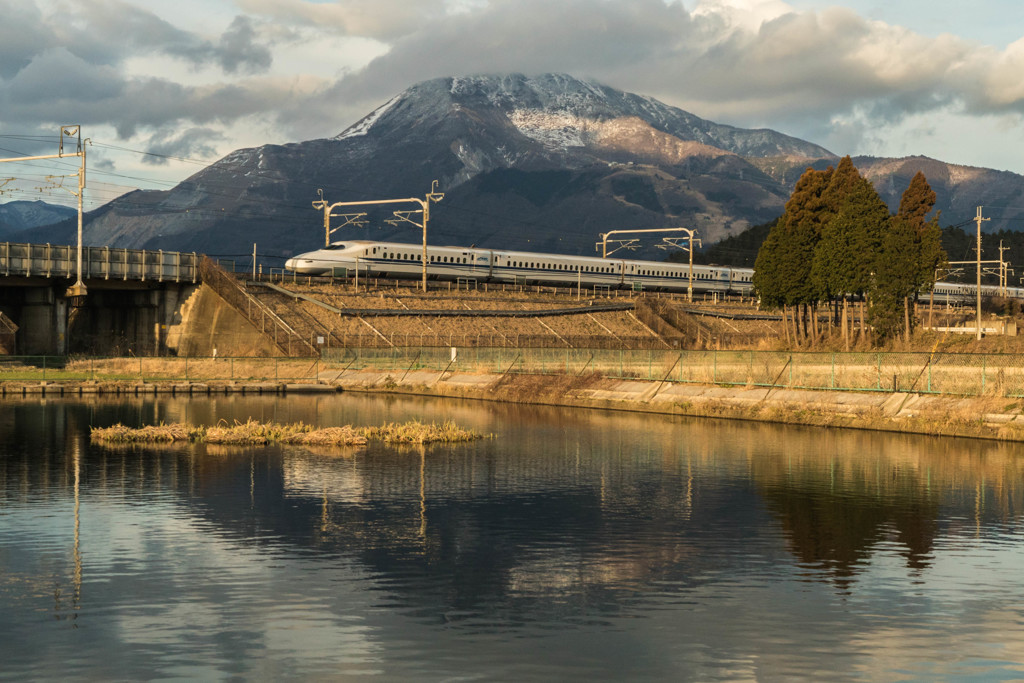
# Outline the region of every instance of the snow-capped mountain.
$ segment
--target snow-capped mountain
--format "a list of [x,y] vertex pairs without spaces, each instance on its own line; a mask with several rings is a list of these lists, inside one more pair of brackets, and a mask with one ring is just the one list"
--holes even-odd
[[[168,191],[131,192],[92,214],[86,233],[91,244],[205,251],[212,254],[250,254],[254,241],[263,253],[293,254],[324,243],[323,213],[311,207],[321,189],[327,203],[425,196],[435,179],[446,198],[432,207],[428,239],[432,244],[460,244],[571,253],[592,253],[599,233],[625,228],[692,227],[708,243],[779,216],[797,175],[808,166],[835,163],[835,155],[820,146],[769,130],[748,130],[714,123],[656,100],[558,73],[534,77],[510,75],[434,79],[409,87],[333,138],[237,150]],[[960,176],[940,161],[914,159],[864,161],[879,171],[873,179],[888,202],[895,203],[918,166],[928,165],[941,176],[934,184],[941,207],[954,205]],[[339,230],[332,237],[420,241],[421,231],[409,223],[387,224],[393,209],[411,206],[365,207],[370,227]],[[41,234],[40,241],[71,240],[72,224]],[[1001,190],[1024,189],[1024,178],[1010,174]],[[650,247],[645,256],[664,255]],[[973,179],[972,189],[985,189]]]

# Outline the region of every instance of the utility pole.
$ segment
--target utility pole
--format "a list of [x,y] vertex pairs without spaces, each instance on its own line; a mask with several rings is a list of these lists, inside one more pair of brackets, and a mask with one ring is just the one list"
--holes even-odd
[[[325,233],[325,247],[330,246],[330,237],[331,233],[349,225],[354,225],[360,227],[364,226],[368,223],[362,219],[366,216],[366,212],[351,214],[336,214],[330,213],[341,203],[329,204],[323,198],[323,190],[319,188],[318,193],[321,199],[312,203],[313,209],[323,209],[323,218]],[[333,229],[330,226],[330,217],[340,217],[346,219],[343,223]]]
[[[678,228],[645,229],[627,230],[615,230],[600,234],[601,240],[594,247],[602,250],[602,258],[606,258],[611,254],[623,248],[635,249],[638,239],[620,240],[612,240],[613,243],[620,243],[620,246],[609,252],[607,248],[610,235],[620,234],[665,233],[681,232],[686,234],[687,242],[685,248],[677,242],[683,237],[666,237],[662,239],[665,244],[658,245],[660,249],[669,246],[686,249],[689,253],[689,281],[687,293],[688,301],[692,302],[693,280],[693,251],[696,229]],[[700,243],[699,239],[695,241]]]
[[1007,293],[1008,265],[1009,265],[1003,258],[1004,252],[1010,248],[1008,247],[1003,247],[1003,240],[1000,240],[999,253],[1000,253],[999,264],[999,275],[1000,295],[1005,297]]
[[[436,191],[438,180],[433,180],[430,191],[423,200],[415,197],[409,198],[377,200],[364,200],[348,202],[338,202],[328,205],[323,199],[313,202],[313,208],[323,210],[326,236],[328,246],[330,237],[329,219],[330,215],[343,215],[348,219],[344,225],[351,224],[363,224],[359,219],[366,214],[330,214],[334,208],[342,206],[362,206],[407,203],[414,203],[420,206],[420,210],[397,210],[393,212],[394,218],[384,221],[396,226],[400,222],[408,222],[422,229],[422,289],[426,293],[427,285],[427,266],[428,262],[427,245],[427,232],[430,204],[438,202],[444,198],[444,194]],[[412,219],[415,214],[423,216],[419,222]],[[322,189],[319,196],[323,196]]]
[[976,244],[977,260],[976,289],[976,304],[977,308],[976,317],[976,340],[982,339],[981,315],[981,259],[982,255],[981,228],[982,222],[991,219],[982,217],[982,206],[978,206],[975,220],[977,224],[977,240]]
[[[77,192],[72,192],[77,198],[78,221],[77,226],[77,247],[76,270],[77,280],[67,291],[65,295],[72,301],[72,305],[80,305],[87,294],[87,290],[82,278],[83,266],[83,204],[84,190],[86,183],[86,155],[81,136],[80,125],[61,125],[59,149],[58,154],[29,156],[0,159],[0,163],[7,162],[19,162],[50,159],[59,159],[67,157],[77,157],[81,159],[80,167],[77,173],[78,183]],[[76,150],[72,152],[64,152],[65,138],[76,140]],[[89,143],[90,139],[83,141]]]

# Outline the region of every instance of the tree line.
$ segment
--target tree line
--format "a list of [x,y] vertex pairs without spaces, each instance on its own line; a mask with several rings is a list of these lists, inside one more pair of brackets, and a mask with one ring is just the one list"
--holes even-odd
[[823,170],[807,169],[799,179],[781,217],[772,225],[756,256],[753,284],[763,306],[783,309],[787,338],[792,333],[794,341],[815,340],[821,333],[818,311],[823,304],[834,306],[833,324],[840,323],[846,344],[854,332],[850,327],[849,304],[855,301],[861,308],[860,335],[868,335],[865,319],[880,342],[912,331],[911,303],[921,292],[930,290],[947,261],[937,216],[929,217],[937,197],[922,173],[915,174],[903,195],[897,212],[891,215],[885,203],[847,155],[835,166]]

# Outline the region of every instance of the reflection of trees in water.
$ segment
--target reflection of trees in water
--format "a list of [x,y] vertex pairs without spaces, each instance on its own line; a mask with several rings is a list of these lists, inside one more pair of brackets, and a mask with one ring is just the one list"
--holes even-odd
[[791,488],[774,488],[761,491],[770,511],[780,518],[792,551],[801,565],[824,570],[841,586],[846,587],[849,579],[859,573],[880,542],[895,541],[905,548],[908,568],[919,570],[927,567],[938,528],[935,517],[939,506],[933,501],[898,502],[875,499],[863,492],[848,489],[841,495],[833,495],[819,489],[814,481],[812,490],[802,490],[795,486]]
[[[566,421],[561,411],[525,406],[486,407],[481,414],[509,424],[506,438],[464,446],[405,450],[375,447],[366,451],[337,453],[297,449],[211,449],[199,446],[118,450],[89,446],[82,472],[82,495],[110,494],[145,502],[148,491],[177,491],[177,497],[161,497],[210,522],[202,529],[245,544],[274,544],[318,554],[353,558],[408,596],[434,591],[425,601],[466,609],[484,601],[583,601],[598,592],[644,590],[661,580],[690,585],[701,577],[742,570],[745,554],[764,532],[764,516],[750,490],[754,489],[781,524],[796,561],[846,588],[881,544],[899,544],[911,571],[927,568],[938,537],[959,528],[941,518],[963,519],[964,534],[1017,517],[1024,508],[1024,463],[1019,446],[833,430],[798,429],[722,421],[650,418],[620,413],[577,411]],[[81,438],[89,424],[156,423],[169,412],[146,402],[89,402],[67,406],[28,404],[0,415],[0,444],[33,443],[0,457],[0,488],[8,497],[19,491],[70,492],[70,439]],[[293,411],[298,403],[266,402],[267,410]],[[337,422],[336,408],[308,402]]]
[[801,564],[822,569],[845,587],[883,543],[900,545],[908,568],[917,572],[929,566],[938,536],[954,532],[955,521],[940,529],[941,507],[961,511],[953,519],[973,518],[977,529],[1019,516],[1024,502],[1024,463],[1019,446],[975,441],[886,435],[862,432],[826,431],[805,435],[805,442],[787,452],[780,448],[762,453],[751,462],[751,474],[770,511],[780,519],[791,549]]

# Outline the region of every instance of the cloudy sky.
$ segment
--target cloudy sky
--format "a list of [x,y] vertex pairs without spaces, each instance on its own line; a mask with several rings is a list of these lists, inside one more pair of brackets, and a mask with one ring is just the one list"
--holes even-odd
[[[1017,0],[898,0],[394,0],[0,0],[0,156],[53,153],[60,124],[77,123],[94,144],[89,149],[89,199],[92,206],[133,187],[168,187],[235,148],[332,136],[413,83],[433,77],[505,72],[564,72],[657,98],[713,121],[747,127],[768,127],[824,145],[835,153],[895,156],[922,154],[952,162],[1024,173],[1024,4]],[[15,176],[41,184],[42,175],[63,172],[40,165],[0,164],[0,179]],[[0,196],[0,200],[34,198],[21,190]]]

